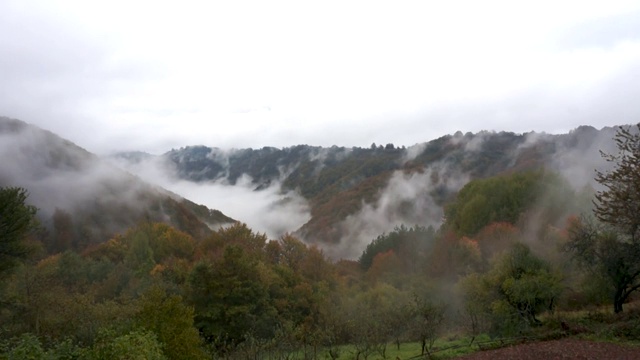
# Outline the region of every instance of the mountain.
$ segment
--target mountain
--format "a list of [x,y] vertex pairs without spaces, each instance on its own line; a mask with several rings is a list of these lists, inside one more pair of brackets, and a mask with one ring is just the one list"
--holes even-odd
[[[614,128],[595,129],[589,126],[582,126],[566,134],[554,135],[533,132],[522,134],[483,131],[476,134],[460,132],[406,148],[388,144],[384,146],[372,144],[369,148],[321,147],[301,145],[279,149],[275,148],[223,150],[205,146],[190,146],[172,150],[154,159],[172,177],[199,184],[220,183],[235,185],[248,179],[254,192],[276,186],[283,192],[297,192],[309,203],[310,219],[293,231],[308,242],[322,244],[331,253],[356,257],[365,245],[382,232],[389,231],[399,224],[413,224],[439,226],[443,216],[443,208],[456,192],[470,180],[512,172],[545,168],[562,174],[577,190],[593,184],[594,169],[606,166],[598,150],[613,151]],[[137,162],[150,160],[148,155],[133,155]]]
[[62,250],[70,246],[81,248],[107,240],[112,236],[142,221],[148,220],[166,222],[200,239],[211,232],[211,228],[235,221],[218,211],[206,208],[159,187],[144,182],[137,177],[120,169],[57,135],[15,119],[0,117],[0,156],[3,160],[0,166],[0,186],[16,186],[26,188],[29,193],[28,202],[38,207],[38,218],[47,230],[46,235],[48,246]]

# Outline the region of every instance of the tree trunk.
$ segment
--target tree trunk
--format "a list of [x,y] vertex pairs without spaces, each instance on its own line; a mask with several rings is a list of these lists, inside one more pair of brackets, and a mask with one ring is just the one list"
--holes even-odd
[[625,298],[623,289],[617,289],[614,296],[614,313],[618,314],[619,313],[623,311],[623,305]]

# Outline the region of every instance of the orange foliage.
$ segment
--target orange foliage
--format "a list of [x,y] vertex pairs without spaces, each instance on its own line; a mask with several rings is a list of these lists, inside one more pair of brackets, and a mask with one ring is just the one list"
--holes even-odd
[[371,266],[367,272],[367,276],[374,281],[379,280],[382,276],[396,272],[401,269],[401,261],[392,249],[385,252],[378,253],[373,259]]
[[478,252],[479,254],[479,248],[478,241],[471,238],[469,238],[465,236],[460,241],[461,244],[467,248],[474,252]]
[[112,262],[117,263],[123,261],[125,254],[127,250],[127,246],[124,244],[122,235],[116,235],[115,237],[103,243],[91,246],[84,251],[82,255],[95,259],[105,258]]
[[476,236],[480,251],[484,259],[488,259],[494,255],[506,249],[517,240],[519,233],[518,228],[511,224],[506,222],[494,222],[484,227]]
[[450,250],[459,240],[453,231],[447,231],[444,235],[436,239],[430,258],[428,262],[429,266],[428,270],[433,275],[439,276],[445,274],[450,265]]
[[356,261],[352,260],[348,260],[342,259],[335,263],[335,269],[338,279],[343,285],[347,286],[351,286],[359,281],[361,277],[363,272],[360,264]]
[[570,234],[572,231],[572,229],[576,229],[582,226],[582,224],[581,220],[578,216],[574,215],[569,215],[566,220],[566,224],[564,228],[558,230],[557,232],[560,237],[565,240],[569,239]]
[[428,270],[431,275],[437,277],[454,277],[465,274],[475,270],[480,264],[481,255],[478,241],[467,237],[458,238],[454,231],[449,231],[442,236],[436,239],[429,261],[429,266]]
[[326,281],[331,282],[331,280],[335,278],[331,264],[326,259],[322,250],[313,245],[308,248],[305,257],[300,267],[303,276],[311,281],[315,282]]

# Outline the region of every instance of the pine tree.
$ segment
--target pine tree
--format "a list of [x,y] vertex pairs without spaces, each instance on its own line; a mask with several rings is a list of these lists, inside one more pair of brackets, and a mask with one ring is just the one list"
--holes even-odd
[[0,188],[0,274],[12,269],[20,260],[26,258],[30,252],[30,248],[24,242],[24,238],[29,232],[35,228],[35,215],[37,210],[34,206],[28,205],[25,202],[28,196],[27,190],[17,187],[8,187],[6,188]]

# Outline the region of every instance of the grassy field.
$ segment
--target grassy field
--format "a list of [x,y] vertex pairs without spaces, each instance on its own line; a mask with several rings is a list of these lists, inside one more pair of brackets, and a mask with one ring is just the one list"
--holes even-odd
[[[446,359],[470,353],[478,350],[478,343],[489,341],[489,337],[485,334],[474,339],[473,344],[470,337],[464,337],[458,338],[454,337],[438,339],[431,350],[432,359]],[[420,358],[421,352],[421,344],[416,341],[411,343],[401,343],[399,349],[395,344],[389,343],[386,348],[385,357],[383,357],[380,351],[370,353],[367,358],[368,360],[387,359],[407,359]],[[339,360],[351,360],[356,358],[357,350],[355,346],[351,345],[338,347]],[[325,350],[322,357],[331,359]],[[365,359],[362,354],[359,359]]]
[[[574,311],[559,311],[541,316],[542,326],[527,329],[520,337],[508,338],[491,338],[488,334],[483,334],[474,338],[460,335],[444,335],[437,340],[431,350],[431,359],[449,359],[468,354],[484,349],[497,348],[524,342],[528,343],[565,338],[574,338],[602,342],[610,342],[628,345],[640,346],[640,300],[626,305],[623,313],[615,314],[611,311],[610,306],[596,307],[586,310]],[[376,360],[380,359],[403,360],[421,358],[421,345],[417,342],[401,343],[399,348],[393,343],[388,343],[383,357],[381,349],[370,351],[366,357],[362,353],[358,359]],[[354,345],[344,345],[335,349],[339,355],[338,360],[356,360],[357,350]],[[318,350],[317,359],[331,359],[327,349]],[[303,359],[305,355],[301,353],[290,357]]]
[[[481,348],[495,348],[523,341],[527,342],[548,340],[569,337],[597,341],[601,341],[640,346],[640,300],[626,306],[624,312],[620,314],[614,314],[609,307],[596,308],[588,310],[565,312],[557,312],[552,315],[548,314],[542,318],[543,325],[539,327],[530,329],[522,338],[500,339],[491,339],[488,335],[484,334],[472,339],[467,336],[444,336],[436,341],[431,351],[432,359],[450,359],[477,351]],[[395,344],[387,344],[384,358],[380,351],[371,353],[366,359],[411,359],[420,357],[420,343],[402,343],[399,350]],[[339,348],[340,360],[350,360],[356,358],[356,348],[352,345]],[[361,354],[360,359],[365,359]],[[327,353],[326,358],[330,358]]]

